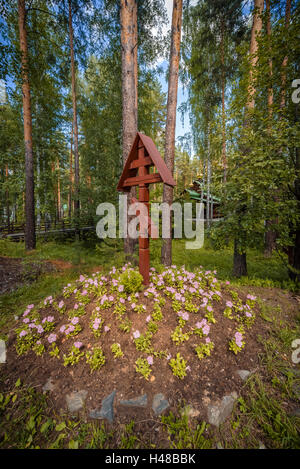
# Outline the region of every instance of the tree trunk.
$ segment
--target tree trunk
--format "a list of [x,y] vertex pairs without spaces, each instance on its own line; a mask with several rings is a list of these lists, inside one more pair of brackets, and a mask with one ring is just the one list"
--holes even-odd
[[258,59],[257,54],[258,46],[257,35],[261,33],[262,27],[262,14],[264,7],[264,0],[254,0],[254,5],[253,22],[251,31],[250,50],[250,60],[251,64],[250,71],[250,76],[248,92],[248,101],[247,106],[248,110],[253,108],[254,110],[255,100],[254,96],[256,91],[253,78],[253,71],[255,68]]
[[240,252],[238,242],[235,238],[234,245],[234,254],[233,271],[233,275],[236,277],[247,276],[247,267],[246,256],[246,252]]
[[58,217],[57,217],[59,222],[60,221],[61,215],[61,197],[60,180],[60,169],[59,160],[57,160],[57,203]]
[[[121,0],[120,5],[121,42],[122,52],[122,151],[123,167],[125,164],[138,129],[137,124],[137,0]],[[131,257],[134,252],[135,240],[126,237],[124,240],[124,251],[126,256]],[[132,188],[128,199],[136,196],[135,188]],[[129,199],[127,204],[131,203]]]
[[207,146],[207,184],[206,201],[207,199],[206,208],[207,228],[210,228],[210,218],[211,220],[210,211],[210,195],[211,175],[211,165],[210,136],[210,123],[208,123],[208,127]]
[[[269,114],[268,133],[271,137],[272,127],[273,101],[273,88],[271,83],[273,72],[272,56],[271,43],[271,21],[270,4],[270,0],[266,0],[267,25],[266,26],[267,33],[269,45],[269,74],[270,84],[268,88],[268,116]],[[264,254],[267,258],[271,256],[276,244],[276,231],[272,230],[272,226],[277,220],[266,220],[265,248]]]
[[27,42],[26,19],[25,0],[18,0],[18,18],[20,41],[21,61],[22,83],[23,116],[24,124],[25,161],[25,246],[26,250],[30,250],[35,249],[36,245],[35,222],[34,189],[34,176],[33,153],[32,130],[31,102],[29,77],[28,70],[28,47]]
[[[286,84],[286,69],[288,61],[288,56],[286,55],[283,60],[282,64],[281,81],[281,95],[280,108],[284,110],[285,104]],[[285,28],[288,29],[290,21],[291,13],[291,0],[286,0],[285,19]]]
[[[255,84],[253,78],[253,72],[256,66],[258,56],[257,58],[258,45],[257,36],[261,33],[262,27],[262,15],[264,7],[264,0],[254,0],[253,22],[251,31],[250,48],[249,52],[250,56],[250,71],[249,75],[248,98],[246,105],[246,114],[245,127],[250,126],[249,116],[254,109],[255,103]],[[238,277],[245,275],[247,275],[247,267],[246,252],[235,237],[234,244],[233,269],[233,274]],[[240,215],[242,215],[246,209],[241,201],[241,203],[239,210]],[[249,150],[245,148],[244,152],[249,152]],[[242,231],[240,220],[239,225]]]
[[5,194],[6,202],[6,210],[7,222],[8,232],[10,229],[10,206],[9,199],[8,182],[8,165],[6,164],[5,170],[6,188]]
[[225,85],[226,87],[225,78],[225,63],[224,42],[225,38],[224,25],[224,21],[221,21],[221,47],[220,45],[221,53],[221,77],[222,99],[222,157],[224,176],[224,183],[226,183],[227,177],[227,166],[226,145],[226,130],[225,107]]
[[[171,33],[171,47],[170,54],[169,77],[168,90],[167,113],[165,136],[165,162],[172,175],[174,170],[175,139],[176,117],[177,100],[180,48],[182,17],[182,0],[173,0],[172,28]],[[170,230],[167,238],[162,240],[161,262],[165,265],[171,265],[172,261],[172,216],[170,213]],[[164,184],[163,191],[163,202],[172,205],[173,199],[173,188]]]
[[73,126],[72,124],[72,129],[70,147],[70,153],[69,168],[70,166],[69,175],[69,191],[68,210],[68,215],[70,220],[72,216],[73,191],[73,152]]
[[77,108],[76,81],[75,65],[74,54],[73,31],[72,20],[72,9],[71,0],[68,0],[69,8],[69,37],[70,45],[71,67],[72,96],[73,116],[73,125],[74,147],[74,169],[75,177],[74,200],[74,209],[75,213],[76,225],[77,227],[79,224],[80,212],[80,204],[79,189],[80,179],[79,160],[78,137]]

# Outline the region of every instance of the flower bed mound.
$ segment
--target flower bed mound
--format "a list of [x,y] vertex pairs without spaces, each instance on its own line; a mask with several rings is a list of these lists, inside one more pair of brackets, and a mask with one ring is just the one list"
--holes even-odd
[[84,389],[87,393],[86,405],[89,410],[98,407],[106,396],[116,389],[118,400],[131,399],[146,393],[150,400],[156,393],[163,393],[171,408],[176,409],[180,401],[190,404],[205,418],[205,408],[210,401],[236,390],[242,385],[237,371],[242,369],[253,370],[258,366],[258,354],[260,347],[257,341],[257,332],[264,336],[264,326],[257,314],[256,298],[250,294],[239,294],[228,282],[221,284],[216,277],[216,272],[206,271],[200,268],[194,272],[189,272],[183,267],[172,266],[159,273],[152,268],[149,287],[142,286],[142,276],[128,264],[120,269],[113,268],[107,276],[98,272],[89,277],[83,276],[63,289],[62,295],[56,298],[48,297],[40,305],[28,305],[8,343],[8,362],[2,367],[8,387],[19,378],[29,384],[42,388],[51,377],[51,396],[54,406],[58,409],[66,407],[66,395]]

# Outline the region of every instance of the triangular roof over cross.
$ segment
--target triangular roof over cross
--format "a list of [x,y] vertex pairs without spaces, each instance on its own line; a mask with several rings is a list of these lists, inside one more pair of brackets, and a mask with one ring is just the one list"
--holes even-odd
[[[117,188],[118,191],[130,191],[131,186],[137,186],[140,184],[147,184],[161,182],[173,187],[176,185],[171,173],[161,156],[151,138],[139,132],[138,132],[132,146],[127,159],[121,176]],[[155,167],[157,172],[155,172],[142,176],[138,176],[138,169],[143,166],[148,168]],[[140,147],[144,147],[144,154],[143,158],[139,158],[139,154],[138,150]]]

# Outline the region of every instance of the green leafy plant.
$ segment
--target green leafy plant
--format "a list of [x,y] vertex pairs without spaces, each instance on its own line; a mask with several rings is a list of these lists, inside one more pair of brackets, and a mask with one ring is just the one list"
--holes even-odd
[[213,342],[208,342],[210,343],[200,344],[195,347],[195,351],[200,361],[203,358],[211,355],[211,351],[214,349],[214,345]]
[[135,270],[127,269],[126,271],[121,274],[119,279],[119,283],[124,286],[124,291],[128,294],[136,293],[142,289],[143,282],[143,278],[141,274]]
[[136,367],[135,368],[138,373],[142,374],[147,381],[152,371],[149,364],[147,360],[141,357],[137,359],[135,363]]
[[90,365],[91,371],[92,372],[99,369],[104,366],[106,360],[102,349],[101,346],[99,346],[94,348],[92,352],[88,351],[86,354],[86,362]]
[[188,340],[189,338],[189,334],[187,333],[183,333],[182,328],[179,326],[177,326],[171,335],[172,341],[175,342],[176,345],[180,345],[183,342]]
[[37,354],[35,355],[40,356],[45,352],[45,348],[43,344],[38,341],[33,345],[32,350]]
[[73,345],[69,353],[70,354],[64,354],[63,357],[64,362],[64,366],[74,365],[78,363],[81,357],[82,358],[84,356],[84,352],[77,348]]
[[122,358],[124,355],[121,349],[121,348],[120,344],[116,343],[115,343],[111,345],[111,350],[114,356],[114,358]]
[[207,314],[206,312],[205,317],[208,321],[209,322],[214,324],[215,322],[216,324],[216,319],[215,319],[212,311],[207,311]]
[[126,306],[124,304],[118,303],[120,304],[117,304],[113,312],[113,314],[114,314],[120,319],[123,317],[126,312]]
[[155,303],[154,308],[154,310],[151,316],[152,316],[153,321],[158,322],[163,320],[163,316],[161,308],[159,305],[160,304]]
[[130,318],[126,318],[122,321],[121,321],[118,327],[119,327],[119,329],[126,333],[128,333],[130,332],[132,327],[132,322],[128,319]]
[[51,350],[49,352],[50,355],[54,357],[59,358],[59,352],[60,354],[58,346],[57,346],[54,341],[51,345]]
[[177,353],[176,358],[174,358],[169,360],[169,364],[171,368],[174,375],[175,376],[181,379],[183,379],[186,375],[186,362],[183,357],[181,357],[180,353]]
[[136,347],[137,350],[143,351],[147,353],[151,353],[152,351],[151,343],[152,337],[152,333],[148,331],[143,335],[142,333],[138,338],[134,339],[134,340]]
[[147,330],[152,334],[155,334],[158,330],[158,326],[155,321],[149,321],[147,326]]

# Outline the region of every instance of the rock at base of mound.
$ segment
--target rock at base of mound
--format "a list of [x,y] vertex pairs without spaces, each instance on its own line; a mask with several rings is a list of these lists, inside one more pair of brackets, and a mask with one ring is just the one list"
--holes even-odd
[[76,391],[71,393],[66,396],[67,406],[68,409],[70,413],[72,413],[77,412],[83,408],[88,392],[84,390],[80,390],[82,391]]
[[217,427],[223,423],[228,418],[231,413],[233,409],[234,404],[238,396],[234,391],[229,395],[227,395],[222,398],[221,401],[216,402],[213,404],[208,406],[208,419],[209,423]]
[[90,412],[89,417],[95,419],[106,419],[111,423],[112,423],[114,418],[113,406],[114,398],[116,393],[115,389],[111,394],[104,398],[102,402],[101,409],[95,409]]
[[133,407],[146,407],[147,405],[147,394],[143,394],[145,395],[139,396],[139,397],[127,400],[124,400],[120,401],[120,404],[124,406]]
[[155,414],[158,415],[160,414],[169,407],[169,403],[167,399],[165,399],[164,395],[160,393],[159,394],[155,394],[155,395],[153,399],[152,408]]

